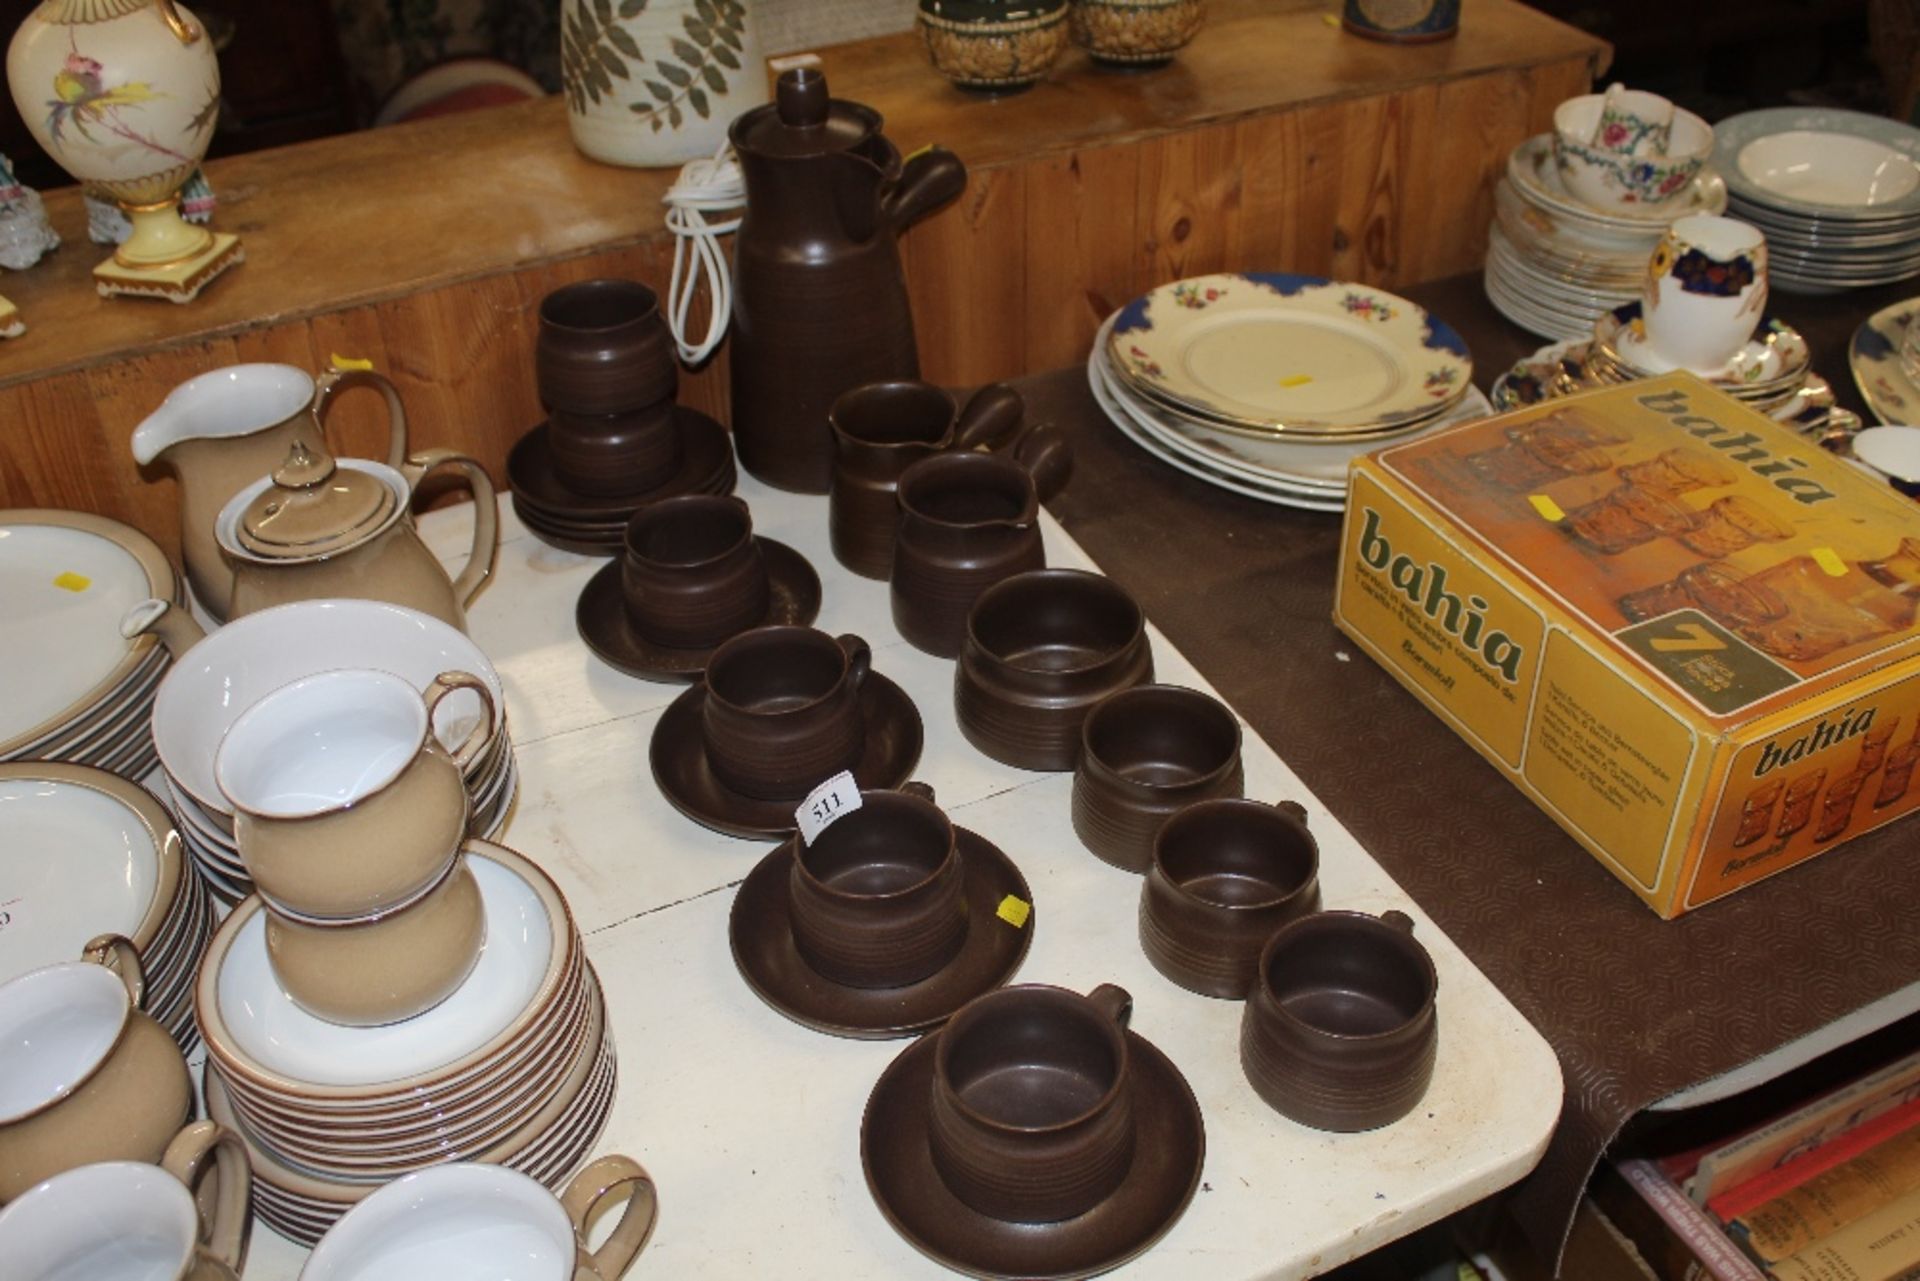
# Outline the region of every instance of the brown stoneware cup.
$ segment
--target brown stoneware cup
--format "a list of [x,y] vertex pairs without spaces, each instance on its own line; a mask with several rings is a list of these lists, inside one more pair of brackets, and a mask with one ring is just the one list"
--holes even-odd
[[1071,817],[1076,834],[1095,856],[1125,870],[1143,873],[1151,866],[1155,834],[1171,815],[1195,801],[1242,795],[1241,733],[1234,715],[1217,700],[1190,688],[1144,684],[1112,695],[1093,708],[1085,719],[1071,802]]
[[341,921],[296,917],[267,899],[266,941],[270,963],[290,998],[315,1016],[337,1024],[375,1027],[409,1018],[437,1005],[461,985],[477,961],[485,938],[485,916],[478,885],[464,857],[457,859],[445,877],[413,901],[364,919]]
[[547,442],[554,474],[566,489],[586,496],[611,497],[640,494],[655,488],[672,476],[681,463],[681,440],[675,428],[675,403],[670,399],[638,409],[606,414],[581,414],[558,409],[549,409]]
[[969,929],[962,862],[953,826],[924,784],[911,783],[899,791],[863,790],[861,806],[831,823],[809,846],[797,835],[792,842],[794,857],[789,883],[791,922],[796,951],[816,972],[835,983],[862,988],[904,987],[934,975],[958,953]]
[[79,1166],[104,1161],[158,1162],[193,1111],[192,1083],[180,1049],[160,1025],[139,1009],[145,990],[137,954],[129,940],[109,934],[87,944],[87,960],[56,964],[28,972],[0,986],[0,1205],[48,1178]]
[[702,716],[706,755],[714,777],[725,787],[744,796],[764,800],[799,799],[825,779],[859,761],[866,740],[860,693],[871,667],[868,644],[853,634],[837,638],[805,626],[769,626],[746,631],[722,644],[707,664]]
[[1284,924],[1319,910],[1318,846],[1306,825],[1305,809],[1290,800],[1271,805],[1244,799],[1214,799],[1191,804],[1168,819],[1154,840],[1152,864],[1143,884],[1139,913],[1139,932],[1143,951],[1159,972],[1189,991],[1229,999],[1243,999],[1253,984],[1266,943]]
[[599,278],[567,285],[548,294],[540,304],[535,366],[538,395],[550,409],[581,415],[624,414],[675,399],[678,371],[672,338],[653,290],[635,281]]
[[1242,1017],[1241,1066],[1254,1089],[1276,1110],[1312,1128],[1347,1132],[1373,1129],[1396,1121],[1414,1108],[1430,1084],[1437,1044],[1435,1001],[1438,980],[1430,955],[1412,936],[1413,923],[1405,914],[1392,910],[1377,918],[1359,912],[1333,911],[1304,916],[1281,928],[1264,947]]
[[1106,984],[1085,995],[1046,985],[1020,985],[992,991],[967,1004],[937,1034],[928,1137],[933,1166],[957,1199],[983,1215],[1014,1223],[1048,1223],[1073,1218],[1100,1204],[1122,1184],[1133,1162],[1136,1134],[1125,1027],[1133,1004],[1128,992]]
[[1094,705],[1113,694],[1152,679],[1151,649],[1140,608],[1124,590],[1103,576],[1078,570],[1050,569],[1017,574],[983,593],[969,616],[967,638],[956,667],[955,696],[958,726],[971,744],[993,759],[1025,769],[1073,770],[1080,752],[1083,722]]
[[734,496],[684,495],[649,504],[633,517],[626,530],[621,573],[627,617],[635,632],[656,644],[688,650],[712,646],[759,623],[769,611],[769,579],[761,547],[753,535],[750,511],[744,501]]
[[828,418],[835,449],[829,492],[829,530],[832,552],[844,566],[863,576],[885,580],[890,574],[900,513],[896,495],[900,475],[912,464],[947,451],[968,451],[996,445],[1018,427],[1025,408],[1020,395],[1005,384],[991,384],[979,390],[957,414],[952,396],[941,388],[914,379],[866,384],[847,391],[834,404]]

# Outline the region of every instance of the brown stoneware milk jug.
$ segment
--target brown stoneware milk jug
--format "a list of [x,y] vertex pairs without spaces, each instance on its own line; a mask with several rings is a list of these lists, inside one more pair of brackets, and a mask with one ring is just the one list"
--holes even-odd
[[741,114],[729,129],[747,189],[746,211],[735,242],[730,368],[732,425],[739,461],[756,477],[780,488],[821,494],[828,491],[833,451],[827,413],[840,393],[860,384],[918,377],[917,349],[897,240],[899,230],[960,193],[967,177],[961,160],[941,148],[927,148],[903,163],[897,148],[881,134],[881,115],[862,104],[829,98],[825,77],[815,68],[798,68],[780,74],[774,102]]

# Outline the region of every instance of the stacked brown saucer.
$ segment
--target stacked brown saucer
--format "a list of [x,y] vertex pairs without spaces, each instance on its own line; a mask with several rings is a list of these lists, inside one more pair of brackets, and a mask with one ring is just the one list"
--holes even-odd
[[268,956],[264,912],[257,897],[245,899],[226,920],[209,947],[196,990],[196,1011],[209,1054],[206,1087],[208,1115],[239,1132],[247,1144],[260,1216],[286,1237],[310,1245],[341,1215],[380,1185],[424,1167],[457,1161],[502,1164],[557,1188],[593,1148],[608,1119],[616,1086],[616,1060],[598,982],[562,895],[537,865],[504,847],[471,840],[465,849],[487,913],[486,945],[473,971],[449,998],[416,1017],[376,1027],[343,1026],[314,1017],[293,1002],[278,983]]
[[737,476],[727,431],[708,416],[675,403],[678,373],[672,338],[652,290],[636,282],[600,278],[563,287],[542,300],[535,377],[549,419],[531,430],[512,450],[507,463],[516,514],[538,538],[564,549],[591,555],[617,555],[628,519],[650,502],[681,494],[730,494]]

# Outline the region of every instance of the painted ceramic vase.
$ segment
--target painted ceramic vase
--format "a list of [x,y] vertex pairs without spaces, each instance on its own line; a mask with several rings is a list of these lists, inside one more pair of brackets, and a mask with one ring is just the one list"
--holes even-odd
[[743,0],[561,0],[561,63],[570,129],[576,146],[587,156],[606,163],[639,167],[671,165],[715,154],[732,119],[769,98],[751,7]]

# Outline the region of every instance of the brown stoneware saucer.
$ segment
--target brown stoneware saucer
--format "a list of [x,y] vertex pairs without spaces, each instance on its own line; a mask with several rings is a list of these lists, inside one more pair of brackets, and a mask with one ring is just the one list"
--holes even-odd
[[[704,684],[697,684],[669,704],[656,727],[649,750],[653,775],[663,795],[677,810],[698,823],[726,834],[759,839],[784,839],[796,830],[794,813],[801,799],[764,800],[745,796],[723,785],[712,773],[705,748],[703,725]],[[912,700],[899,686],[876,671],[871,672],[859,690],[865,729],[865,747],[852,772],[861,789],[895,789],[908,780],[919,759],[924,741],[923,722]]]
[[[618,559],[597,571],[583,590],[576,606],[576,627],[581,638],[596,656],[627,675],[655,681],[685,681],[699,677],[718,644],[693,649],[662,646],[646,639],[632,628],[625,607]],[[759,536],[758,541],[767,566],[770,597],[767,614],[754,625],[811,624],[821,604],[821,585],[817,574],[803,555],[783,543]]]
[[1138,1130],[1135,1159],[1124,1183],[1104,1201],[1075,1218],[1049,1223],[1017,1223],[992,1218],[970,1209],[951,1192],[931,1162],[928,1133],[936,1036],[927,1036],[908,1047],[885,1070],[871,1093],[862,1122],[861,1153],[869,1188],[886,1220],[911,1244],[942,1265],[976,1277],[1042,1279],[1087,1277],[1115,1268],[1150,1248],[1180,1218],[1200,1182],[1206,1138],[1199,1105],[1183,1075],[1164,1054],[1138,1034],[1127,1032]]
[[674,427],[681,440],[680,463],[672,475],[646,491],[624,496],[592,496],[580,494],[563,485],[553,467],[547,424],[543,422],[525,434],[508,453],[507,470],[511,486],[524,507],[565,524],[590,524],[617,519],[623,528],[627,517],[650,500],[682,493],[710,492],[709,485],[733,463],[727,430],[709,416],[686,406],[674,407]]
[[738,888],[728,929],[736,966],[751,989],[776,1010],[799,1023],[829,1033],[863,1039],[881,1039],[911,1035],[940,1024],[968,1001],[1009,981],[1026,955],[1035,925],[1030,913],[1017,927],[998,913],[1009,895],[1032,908],[1031,892],[1019,869],[1001,850],[977,834],[956,826],[968,916],[968,932],[958,954],[931,977],[897,988],[857,988],[830,981],[811,968],[794,947],[789,901],[791,844],[780,845],[758,864]]

